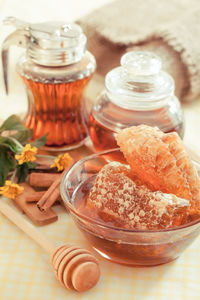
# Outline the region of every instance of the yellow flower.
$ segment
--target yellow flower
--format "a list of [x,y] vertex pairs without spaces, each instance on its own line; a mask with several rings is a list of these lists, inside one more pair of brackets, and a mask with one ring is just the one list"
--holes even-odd
[[2,187],[0,187],[0,194],[1,194],[6,197],[13,199],[14,199],[23,192],[24,188],[17,184],[11,182],[11,181],[8,180],[4,183],[6,184]]
[[16,161],[17,159],[19,164],[23,164],[25,162],[31,162],[36,160],[36,157],[35,156],[38,150],[36,147],[32,147],[32,149],[30,144],[26,144],[23,150],[20,155],[15,155]]
[[52,168],[55,167],[59,170],[57,171],[61,171],[67,168],[71,162],[72,160],[71,156],[67,153],[60,155],[54,160],[54,164],[51,165]]

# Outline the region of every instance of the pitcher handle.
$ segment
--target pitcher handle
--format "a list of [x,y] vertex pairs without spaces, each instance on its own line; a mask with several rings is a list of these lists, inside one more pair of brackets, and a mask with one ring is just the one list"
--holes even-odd
[[28,39],[29,37],[29,33],[28,28],[29,24],[21,21],[13,17],[9,17],[4,20],[4,24],[7,25],[14,25],[17,29],[17,30],[9,35],[4,41],[2,45],[1,55],[2,57],[3,74],[6,93],[8,94],[8,63],[9,49],[11,45],[15,45],[21,47],[26,48]]

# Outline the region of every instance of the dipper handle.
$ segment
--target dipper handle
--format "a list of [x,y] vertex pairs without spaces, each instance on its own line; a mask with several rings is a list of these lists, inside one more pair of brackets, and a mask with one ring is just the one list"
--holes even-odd
[[62,285],[67,288],[71,290],[75,290],[81,292],[88,290],[94,286],[98,282],[100,275],[100,271],[99,264],[96,258],[87,250],[74,246],[69,245],[65,245],[61,246],[56,249],[52,243],[30,223],[22,217],[22,215],[17,212],[11,207],[7,203],[3,202],[4,197],[0,201],[0,212],[3,214],[18,227],[22,230],[39,245],[46,251],[51,255],[51,263],[54,269],[57,278]]
[[55,246],[38,230],[18,212],[13,208],[5,202],[4,203],[5,198],[1,198],[3,199],[0,199],[0,212],[4,215],[12,222],[23,231],[32,239],[39,245],[47,252],[51,253],[55,251]]

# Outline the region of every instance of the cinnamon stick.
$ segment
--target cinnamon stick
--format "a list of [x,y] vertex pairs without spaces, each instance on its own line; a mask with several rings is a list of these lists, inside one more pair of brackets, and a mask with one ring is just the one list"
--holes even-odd
[[64,173],[64,170],[60,175],[59,173],[59,178],[51,184],[51,185],[41,198],[37,203],[37,207],[42,211],[47,211],[55,202],[58,198],[60,194],[60,183],[62,179],[62,177]]
[[30,194],[34,194],[36,192],[26,183],[19,184],[24,187],[24,190],[22,194],[17,197],[14,201],[14,202],[17,206],[21,210],[32,220],[35,225],[40,226],[48,224],[56,221],[58,218],[57,214],[51,209],[49,209],[45,212],[43,212],[39,211],[36,205],[36,203],[27,203],[26,199]]
[[61,174],[59,173],[44,173],[32,172],[29,177],[29,181],[30,185],[36,187],[47,188],[51,186],[57,179],[59,179]]
[[27,203],[38,202],[44,194],[46,192],[44,191],[35,192],[33,191],[30,195],[26,197],[26,201]]
[[[47,191],[41,191],[37,192],[34,192],[28,196],[26,198],[26,202],[29,203],[34,203],[39,201],[45,193]],[[57,199],[56,200],[56,201],[60,201],[61,202],[62,200],[60,194]]]

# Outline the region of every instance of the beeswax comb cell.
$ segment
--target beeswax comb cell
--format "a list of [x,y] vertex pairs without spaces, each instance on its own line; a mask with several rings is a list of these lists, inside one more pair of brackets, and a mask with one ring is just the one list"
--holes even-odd
[[87,201],[88,205],[92,206],[97,210],[100,217],[105,221],[109,221],[114,222],[115,225],[125,228],[146,230],[147,229],[157,229],[168,228],[178,226],[186,222],[188,213],[189,201],[177,197],[171,194],[166,194],[158,191],[156,192],[152,192],[144,186],[136,184],[130,177],[130,171],[129,167],[117,162],[111,162],[103,167],[96,177],[94,185],[91,190]]
[[140,125],[127,128],[118,133],[116,139],[119,146],[131,168],[132,173],[136,176],[152,190],[154,191],[158,190],[167,193],[171,193],[181,198],[189,200],[191,205],[190,213],[194,214],[200,209],[200,181],[197,172],[190,159],[177,133],[174,132],[170,133],[164,133],[156,127],[152,127],[145,125]]

